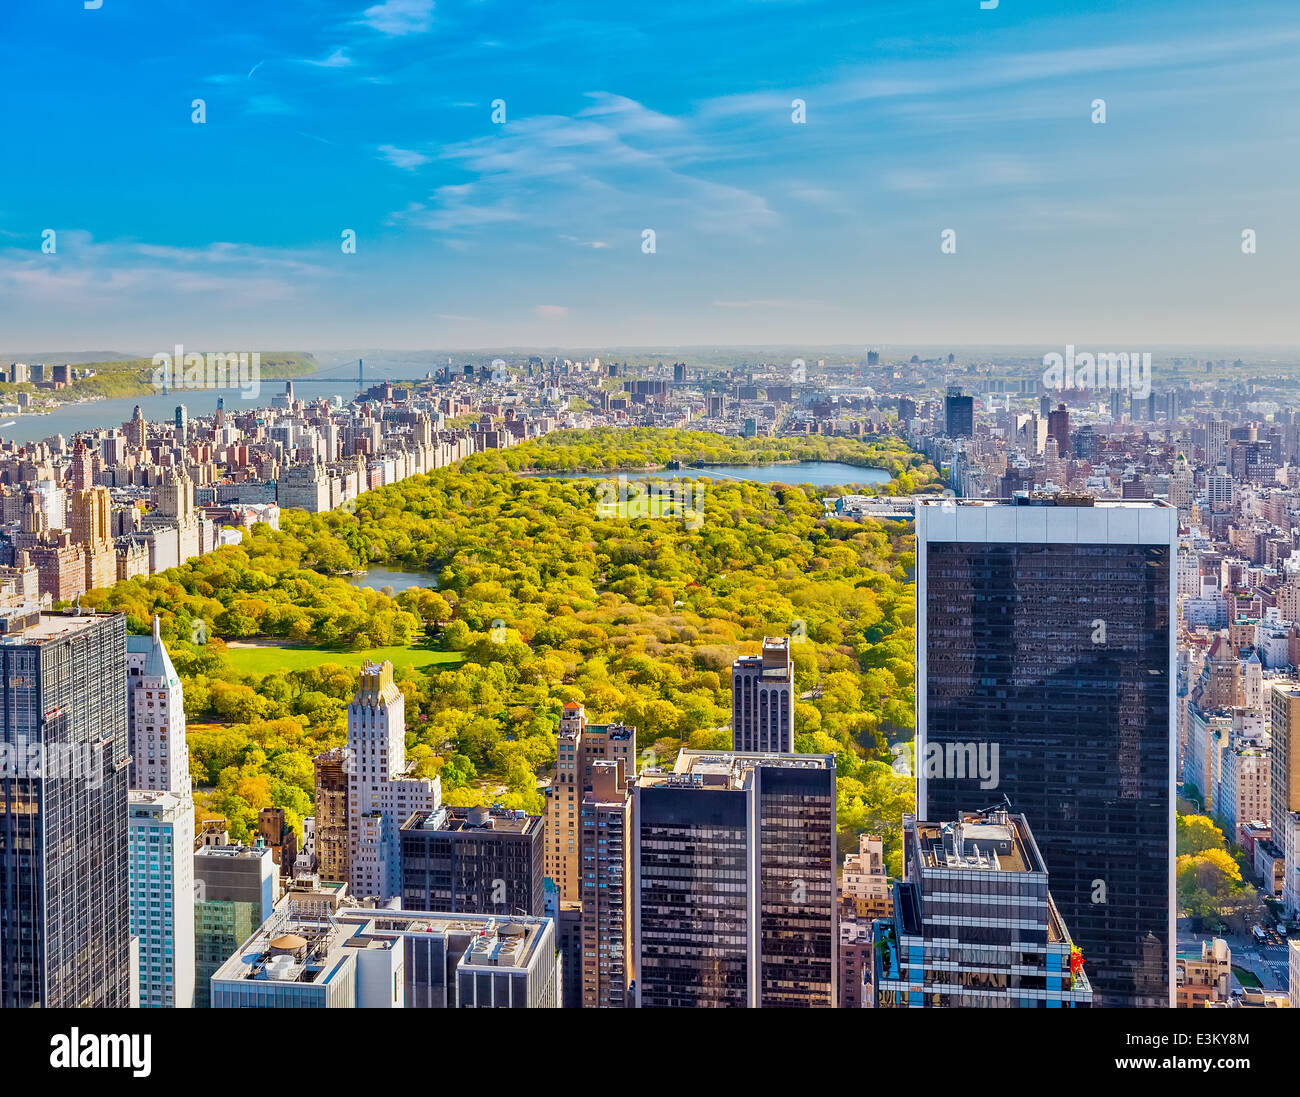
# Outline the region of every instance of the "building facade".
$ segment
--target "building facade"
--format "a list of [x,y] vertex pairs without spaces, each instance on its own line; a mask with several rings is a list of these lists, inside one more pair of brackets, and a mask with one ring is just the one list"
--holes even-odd
[[192,803],[166,791],[130,790],[129,869],[131,935],[138,940],[138,1003],[140,1008],[191,1008],[195,994],[195,904],[193,870],[194,813]]
[[323,882],[346,883],[349,879],[349,833],[347,755],[343,747],[316,755],[314,764],[315,772],[314,801],[316,871]]
[[792,753],[794,736],[794,679],[789,637],[764,637],[760,655],[739,657],[732,665],[733,708],[733,750],[740,752],[763,752]]
[[630,904],[633,880],[631,860],[632,837],[632,797],[628,788],[622,759],[594,762],[591,790],[584,795],[580,811],[581,979],[583,1008],[623,1008],[631,1005],[631,986],[635,979],[632,951]]
[[270,916],[279,895],[278,875],[269,847],[230,845],[226,834],[213,841],[209,831],[193,855],[195,951],[195,1006],[204,1009],[210,1005],[210,981],[213,974]]
[[0,688],[4,689],[0,810],[0,1008],[31,1007],[125,1008],[133,1003],[128,873],[128,763],[125,617],[120,614],[18,612],[0,618],[5,642],[0,647]]
[[874,923],[878,949],[875,961],[878,1007],[1070,1008],[1091,1006],[1093,994],[1086,975],[1072,963],[1073,942],[1048,889],[1048,871],[1024,816],[998,809],[964,814],[950,823],[929,823],[904,815],[905,882],[895,884],[894,917]]
[[564,901],[580,900],[580,849],[579,812],[583,798],[592,785],[592,766],[599,761],[623,760],[626,779],[630,782],[637,772],[636,728],[620,724],[587,724],[583,705],[571,701],[564,706],[557,732],[557,759],[547,791],[544,866],[545,875],[554,881]]
[[835,761],[832,756],[724,753],[682,750],[673,772],[646,772],[635,787],[633,862],[636,874],[634,956],[637,1007],[833,1007],[837,1001],[835,955],[838,933],[836,904]]
[[451,807],[415,812],[402,824],[399,834],[402,872],[401,905],[408,910],[436,910],[455,913],[540,916],[544,913],[543,860],[543,819],[519,810],[482,807]]
[[1174,562],[1177,550],[1177,510],[1161,503],[1099,503],[1068,496],[1028,496],[1003,505],[960,501],[920,502],[916,514],[918,559],[917,720],[918,814],[956,820],[967,807],[1005,795],[1032,823],[1063,919],[1085,952],[1098,1005],[1160,1007],[1173,1003],[1175,689]]
[[405,752],[404,696],[394,681],[391,661],[378,664],[368,662],[362,665],[358,690],[348,708],[349,883],[352,894],[359,898],[373,897],[385,903],[400,894],[402,885],[400,827],[416,811],[436,810],[442,805],[440,780],[415,778],[408,773]]

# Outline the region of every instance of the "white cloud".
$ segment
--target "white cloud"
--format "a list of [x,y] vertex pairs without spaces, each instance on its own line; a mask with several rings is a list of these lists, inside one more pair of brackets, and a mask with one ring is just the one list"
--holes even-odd
[[426,32],[431,28],[435,0],[386,0],[365,10],[361,22],[386,35],[395,36]]
[[307,282],[325,277],[327,272],[306,257],[288,251],[224,242],[193,249],[133,242],[98,243],[84,230],[60,230],[57,255],[34,254],[30,249],[0,249],[0,299],[50,305],[69,310],[107,308],[123,311],[136,304],[154,313],[165,312],[167,302],[204,294],[223,308],[260,304],[293,298]]
[[410,171],[429,162],[429,157],[416,151],[403,149],[392,145],[381,145],[378,150],[383,158],[392,165],[401,169]]
[[564,306],[552,305],[537,305],[532,311],[536,316],[546,319],[563,319],[567,318],[568,312],[568,308]]
[[343,47],[339,47],[322,60],[308,60],[307,63],[318,67],[335,68],[350,67],[354,62],[348,55]]
[[738,186],[703,177],[694,166],[710,157],[709,146],[696,138],[682,120],[663,115],[624,97],[598,92],[588,96],[594,102],[575,117],[551,115],[516,118],[505,131],[443,147],[440,158],[459,165],[474,181],[459,187],[444,187],[425,202],[412,204],[397,217],[432,228],[453,231],[493,221],[524,220],[562,232],[602,230],[602,236],[570,236],[574,243],[589,239],[598,248],[606,233],[670,225],[697,233],[751,235],[777,221],[763,196]]

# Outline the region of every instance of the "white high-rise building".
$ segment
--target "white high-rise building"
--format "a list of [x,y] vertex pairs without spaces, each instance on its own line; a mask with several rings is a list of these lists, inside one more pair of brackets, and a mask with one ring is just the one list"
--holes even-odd
[[138,1003],[140,1008],[188,1008],[193,1006],[195,983],[193,847],[194,839],[194,811],[192,802],[167,791],[131,790],[129,794],[129,853],[130,933],[138,942]]
[[1206,425],[1206,465],[1213,469],[1225,462],[1227,454],[1227,444],[1229,436],[1229,425],[1226,420],[1216,418],[1208,421]]
[[362,666],[358,690],[348,708],[348,752],[347,765],[350,862],[349,887],[356,898],[373,897],[385,902],[401,893],[400,827],[415,810],[436,810],[442,805],[440,780],[409,777],[405,754],[404,696],[393,680],[393,665],[387,661],[382,664],[367,662]]
[[1206,487],[1206,498],[1213,512],[1225,512],[1231,508],[1233,493],[1233,480],[1224,467],[1220,466],[1207,474]]
[[130,788],[135,789],[174,792],[180,799],[191,800],[188,750],[186,742],[183,691],[179,677],[161,640],[159,618],[154,616],[152,637],[127,636],[128,693],[128,748],[132,759]]
[[192,1007],[195,987],[195,943],[193,870],[194,814],[185,731],[184,698],[180,679],[161,639],[159,618],[154,616],[152,636],[127,638],[127,729],[131,768],[129,820],[131,935],[139,940],[138,993],[140,1007]]

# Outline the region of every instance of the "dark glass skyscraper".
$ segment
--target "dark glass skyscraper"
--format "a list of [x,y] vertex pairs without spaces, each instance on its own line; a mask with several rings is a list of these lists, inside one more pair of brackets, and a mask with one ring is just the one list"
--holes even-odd
[[12,611],[0,621],[0,697],[4,701],[0,764],[0,1007],[129,1007],[131,1002],[128,866],[128,774],[125,618],[119,614],[106,615]]
[[673,773],[643,773],[636,787],[634,867],[636,890],[634,944],[638,1007],[830,1007],[836,1005],[836,920],[835,759],[830,756],[701,752],[682,750]]
[[974,397],[962,394],[960,389],[951,389],[945,398],[945,433],[949,438],[966,437],[973,437],[974,409]]
[[1173,885],[1174,636],[1171,627],[1178,512],[1159,503],[1097,503],[1064,497],[1024,497],[1011,504],[952,502],[918,505],[918,649],[917,728],[918,816],[946,820],[1008,796],[1013,810],[1030,817],[1061,914],[1081,947],[1098,1006],[1165,1006],[1171,1004]]
[[543,859],[543,820],[519,810],[478,807],[442,807],[413,813],[402,825],[399,834],[402,867],[401,892],[404,909],[463,913],[541,916],[544,911]]

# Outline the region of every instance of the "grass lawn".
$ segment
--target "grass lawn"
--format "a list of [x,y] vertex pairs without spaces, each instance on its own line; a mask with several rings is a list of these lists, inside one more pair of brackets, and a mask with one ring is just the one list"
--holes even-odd
[[1242,986],[1248,988],[1257,988],[1261,986],[1259,978],[1250,971],[1246,969],[1234,966],[1231,970]]
[[230,726],[229,724],[223,722],[215,721],[192,720],[186,719],[186,733],[221,731]]
[[366,660],[378,662],[389,660],[397,667],[408,666],[420,668],[438,665],[451,669],[463,662],[463,653],[397,646],[372,649],[364,651],[339,651],[322,648],[276,645],[258,646],[227,649],[227,655],[233,666],[243,674],[266,674],[282,669],[296,670],[329,663],[358,668]]

